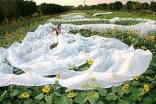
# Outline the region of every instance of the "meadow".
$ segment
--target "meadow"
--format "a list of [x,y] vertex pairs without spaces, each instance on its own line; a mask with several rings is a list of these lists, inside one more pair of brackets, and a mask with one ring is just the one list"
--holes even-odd
[[[84,36],[87,37],[95,35],[111,38],[116,38],[130,46],[134,46],[135,49],[140,49],[149,50],[153,53],[153,57],[149,67],[145,73],[140,76],[136,74],[133,80],[124,82],[125,83],[121,85],[116,87],[107,88],[105,89],[98,87],[96,89],[84,91],[74,90],[68,89],[60,86],[57,81],[54,85],[41,86],[37,87],[29,87],[13,85],[8,86],[0,88],[0,103],[3,104],[156,104],[156,97],[155,99],[156,92],[156,69],[155,71],[156,65],[156,31],[152,31],[147,34],[141,34],[136,30],[130,31],[132,30],[119,30],[115,28],[113,29],[107,28],[96,30],[91,29],[93,28],[87,29],[78,29],[76,30],[71,28],[70,33],[74,34],[79,33]],[[44,24],[48,19],[53,18],[59,18],[59,16],[63,14],[76,13],[85,13],[85,17],[90,18],[94,18],[92,15],[95,13],[104,11],[87,11],[72,11],[54,15],[50,16],[43,16],[17,23],[10,26],[1,26],[0,31],[2,31],[0,35],[0,47],[8,48],[12,43],[17,42],[21,42],[25,36],[27,32],[34,31],[39,24]],[[113,14],[98,16],[96,18],[105,18],[107,19],[116,17],[125,18],[144,18],[156,20],[156,16],[151,13],[147,14],[143,12],[136,13],[120,12],[113,12]],[[110,22],[106,21],[91,21],[83,22],[71,22],[69,23],[77,25],[82,24],[99,24],[103,23],[105,24]],[[87,70],[91,63],[87,63],[79,67],[71,66],[70,70],[74,70],[79,71]],[[139,23],[138,21],[124,20],[125,21],[115,22],[115,24],[124,25],[133,25]],[[14,68],[14,73],[19,74],[21,73],[20,69]],[[57,22],[52,24],[56,25],[60,23]],[[57,75],[58,79],[61,76]],[[6,59],[6,63],[8,63]],[[95,79],[91,79],[94,81]],[[142,37],[139,36],[142,35]]]

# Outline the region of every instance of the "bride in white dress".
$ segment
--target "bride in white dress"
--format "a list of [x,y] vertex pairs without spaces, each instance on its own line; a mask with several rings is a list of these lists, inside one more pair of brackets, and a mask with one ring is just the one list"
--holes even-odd
[[64,29],[61,29],[61,25],[59,24],[57,27],[56,34],[58,37],[58,43],[57,48],[58,50],[62,50],[66,53],[65,57],[64,55],[60,55],[65,58],[69,56],[67,55],[71,56],[69,55],[77,55],[78,53],[77,49],[72,49],[75,48],[70,46],[70,45],[65,38],[65,34],[66,36],[69,31]]

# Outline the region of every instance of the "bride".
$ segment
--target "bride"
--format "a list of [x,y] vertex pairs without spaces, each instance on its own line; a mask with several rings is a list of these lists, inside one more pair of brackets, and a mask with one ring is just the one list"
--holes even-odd
[[60,23],[57,27],[56,34],[58,38],[58,43],[57,47],[60,49],[62,49],[66,47],[70,47],[69,46],[68,42],[63,38],[65,38],[64,35],[69,32],[64,29],[61,29],[61,25]]
[[75,48],[70,46],[70,45],[66,39],[65,35],[69,35],[68,34],[69,31],[61,28],[61,27],[60,23],[57,27],[56,34],[58,39],[58,43],[57,48],[59,50],[63,50],[63,52],[65,52],[67,56],[62,55],[65,57],[72,55],[72,54],[77,55],[78,54],[78,50]]
[[62,35],[69,32],[69,31],[64,30],[66,29],[61,29],[61,25],[60,23],[57,27],[56,34],[58,36]]

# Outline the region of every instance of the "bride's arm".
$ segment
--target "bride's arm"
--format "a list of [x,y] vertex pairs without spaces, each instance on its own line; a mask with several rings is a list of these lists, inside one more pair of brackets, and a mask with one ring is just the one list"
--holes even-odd
[[64,33],[68,33],[70,31],[68,30],[62,29],[61,33],[64,34]]

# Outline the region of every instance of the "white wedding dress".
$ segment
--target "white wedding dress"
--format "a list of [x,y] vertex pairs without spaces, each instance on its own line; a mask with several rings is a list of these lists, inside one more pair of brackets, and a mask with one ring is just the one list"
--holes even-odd
[[[7,50],[0,46],[0,86],[7,86],[11,84],[27,86],[39,86],[49,84],[54,84],[57,79],[59,84],[63,87],[74,89],[83,90],[94,89],[98,87],[106,88],[119,85],[128,80],[132,80],[134,75],[136,74],[140,75],[146,71],[151,61],[152,57],[152,53],[148,50],[145,51],[141,49],[136,50],[132,47],[130,47],[124,43],[114,38],[108,38],[96,36],[84,37],[79,34],[73,35],[75,34],[70,34],[66,33],[62,35],[56,36],[56,34],[49,34],[53,26],[50,22],[49,24],[41,25],[33,32],[28,32],[21,44],[17,43],[12,44]],[[69,64],[71,65],[80,66],[84,64],[89,59],[93,59],[94,61],[93,65],[85,71],[78,71],[70,70]],[[13,73],[14,68],[12,67],[18,68],[23,71],[23,74],[17,75]],[[56,75],[60,73],[60,78],[54,77],[48,78],[45,76],[52,75]],[[58,43],[58,45],[52,49],[49,47],[54,43]],[[4,62],[4,59],[7,59],[10,65]],[[91,80],[94,78],[96,80]]]

